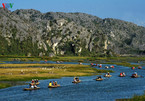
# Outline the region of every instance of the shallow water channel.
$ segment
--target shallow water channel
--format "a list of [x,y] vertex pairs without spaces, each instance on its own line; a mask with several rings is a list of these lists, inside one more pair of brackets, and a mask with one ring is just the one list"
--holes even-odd
[[[144,66],[143,69],[139,69],[131,70],[130,68],[121,66],[116,66],[115,64],[115,68],[109,70],[114,70],[115,72],[116,73],[111,73],[112,77],[111,78],[107,78],[103,77],[105,79],[102,81],[98,81],[92,80],[96,78],[96,76],[82,77],[80,77],[80,80],[82,80],[82,82],[78,84],[74,84],[72,83],[73,77],[66,77],[59,79],[54,79],[44,80],[40,80],[40,84],[39,85],[40,89],[39,90],[27,91],[23,91],[23,88],[26,88],[30,86],[28,85],[24,85],[16,86],[0,90],[0,101],[115,101],[115,99],[128,98],[130,98],[134,96],[134,94],[139,95],[144,94],[145,86],[145,72],[144,68],[145,68]],[[49,81],[55,81],[57,80],[61,87],[55,88],[48,88],[48,85]],[[132,78],[130,77],[131,75],[135,70],[138,74],[143,76],[144,77],[136,78]],[[120,72],[124,72],[128,75],[125,77],[118,77],[118,76]],[[103,65],[103,69],[107,65]],[[99,67],[95,67],[93,68],[97,68]]]

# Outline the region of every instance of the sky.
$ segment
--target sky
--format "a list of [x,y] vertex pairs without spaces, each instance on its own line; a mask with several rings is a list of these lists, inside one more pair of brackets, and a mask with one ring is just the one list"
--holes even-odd
[[119,19],[135,23],[136,24],[143,26],[145,26],[145,0],[0,0],[0,7],[2,7],[2,3],[14,3],[13,7],[8,9],[12,11],[13,11],[17,9],[35,9],[41,11],[42,13],[51,12],[80,12],[89,14],[100,17],[101,18],[112,18]]

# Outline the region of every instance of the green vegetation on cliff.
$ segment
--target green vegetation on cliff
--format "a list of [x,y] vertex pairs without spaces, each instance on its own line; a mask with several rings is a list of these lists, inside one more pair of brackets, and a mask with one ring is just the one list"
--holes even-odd
[[110,18],[102,19],[95,16],[90,15],[82,13],[67,13],[59,12],[55,13],[55,12],[42,13],[39,11],[31,9],[23,10],[24,9],[14,11],[12,12],[6,9],[0,8],[0,46],[1,44],[0,51],[0,55],[6,55],[29,56],[52,56],[56,55],[67,56],[102,56],[100,57],[107,56],[114,56],[122,54],[145,55],[145,47],[144,49],[145,42],[144,37],[145,39],[145,28],[132,23],[120,20]]

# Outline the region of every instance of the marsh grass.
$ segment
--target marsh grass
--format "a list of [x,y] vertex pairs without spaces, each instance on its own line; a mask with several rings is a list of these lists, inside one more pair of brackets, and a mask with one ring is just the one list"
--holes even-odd
[[142,56],[138,57],[93,57],[83,56],[85,57],[81,56],[61,56],[49,57],[45,56],[41,57],[35,57],[31,56],[33,57],[21,56],[0,56],[0,61],[12,61],[16,59],[17,59],[21,61],[37,61],[44,60],[59,61],[75,61],[73,60],[80,61],[78,60],[82,61],[86,60],[93,61],[99,60],[112,61],[110,60],[119,61],[133,61],[131,62],[135,61],[136,62],[141,61],[145,61],[145,57]]
[[101,63],[104,64],[114,64],[127,67],[138,67],[140,65],[131,64],[127,62],[108,62],[106,63]]
[[[80,76],[86,76],[97,75],[98,73],[102,73],[110,71],[108,70],[98,70],[87,65],[83,65],[67,64],[0,64],[0,67],[4,67],[2,68],[0,68],[0,81],[30,81],[30,80],[35,78],[40,79],[49,79],[65,77]],[[112,71],[111,71],[109,72],[114,72]]]
[[126,100],[129,101],[145,101],[145,95],[139,96],[135,95],[132,99]]
[[141,96],[134,95],[134,97],[130,99],[118,99],[115,101],[145,101],[145,94]]
[[4,88],[11,87],[11,85],[7,83],[0,83],[0,89]]

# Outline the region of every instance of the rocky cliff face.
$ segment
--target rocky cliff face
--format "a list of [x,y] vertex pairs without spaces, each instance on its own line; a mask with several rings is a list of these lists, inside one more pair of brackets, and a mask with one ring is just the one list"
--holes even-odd
[[103,56],[103,55],[126,54],[143,54],[145,51],[145,28],[132,23],[114,19],[106,18],[108,19],[102,19],[97,17],[82,13],[63,13],[59,12],[53,13],[55,12],[42,13],[38,11],[32,9],[26,10],[18,10],[11,12],[6,9],[0,8],[0,40],[1,38],[0,45],[1,45],[0,50],[0,55],[25,55],[32,56],[30,55],[40,56],[52,54],[61,55],[99,55]]

